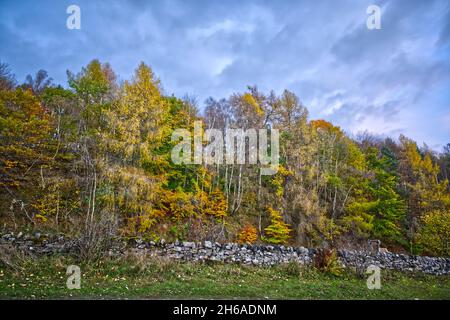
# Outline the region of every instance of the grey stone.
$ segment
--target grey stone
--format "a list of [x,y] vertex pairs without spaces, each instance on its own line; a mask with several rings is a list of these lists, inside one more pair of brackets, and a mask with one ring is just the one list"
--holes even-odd
[[195,248],[196,246],[197,245],[193,242],[183,242],[183,246],[187,248]]
[[204,247],[207,248],[212,248],[213,246],[212,242],[210,241],[204,241]]
[[[117,239],[117,243],[104,254],[122,255],[127,249],[134,251],[148,250],[151,255],[162,256],[189,261],[222,261],[226,263],[239,263],[268,266],[295,261],[303,265],[311,265],[318,250],[301,247],[295,248],[291,247],[264,245],[239,245],[235,243],[218,244],[208,240],[202,243],[184,242],[166,243],[162,240],[157,245],[153,242],[136,241],[134,245]],[[386,269],[394,269],[407,272],[422,272],[437,275],[450,275],[450,258],[436,257],[412,256],[403,254],[385,253],[374,255],[364,251],[338,250],[338,259],[343,266],[360,270],[365,270],[370,263]],[[9,243],[21,250],[41,254],[69,253],[77,248],[77,239],[73,240],[58,236],[42,236],[37,232],[34,238],[46,239],[39,241],[26,240],[28,235],[15,237],[13,233],[6,233],[0,237],[0,243]]]

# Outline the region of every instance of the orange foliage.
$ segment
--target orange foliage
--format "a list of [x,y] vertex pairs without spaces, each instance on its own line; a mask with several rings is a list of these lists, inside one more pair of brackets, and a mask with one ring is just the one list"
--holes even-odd
[[250,244],[254,243],[257,239],[257,230],[254,226],[250,225],[247,225],[239,232],[238,237],[238,242],[242,244],[246,243]]
[[343,135],[343,133],[340,128],[341,127],[335,126],[331,123],[327,121],[322,119],[317,119],[319,120],[311,120],[310,123],[312,127],[319,131],[329,132],[330,133],[334,133],[341,136]]

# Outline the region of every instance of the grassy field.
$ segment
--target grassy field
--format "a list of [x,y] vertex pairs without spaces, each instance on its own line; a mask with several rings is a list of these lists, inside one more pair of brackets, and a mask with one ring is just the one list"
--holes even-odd
[[450,277],[439,277],[420,274],[404,274],[396,272],[381,271],[381,290],[367,290],[365,277],[360,277],[348,271],[340,276],[320,272],[312,268],[303,268],[294,263],[273,267],[261,267],[198,263],[184,263],[151,258],[128,257],[119,259],[108,259],[100,262],[88,264],[80,264],[82,274],[80,290],[67,290],[66,285],[67,278],[66,271],[67,265],[76,264],[74,260],[68,257],[43,257],[33,259],[27,258],[11,264],[0,263],[0,299],[21,298],[29,299],[54,298],[90,298],[94,299],[113,298],[147,298],[151,299],[180,298],[214,298],[299,299],[450,299]]

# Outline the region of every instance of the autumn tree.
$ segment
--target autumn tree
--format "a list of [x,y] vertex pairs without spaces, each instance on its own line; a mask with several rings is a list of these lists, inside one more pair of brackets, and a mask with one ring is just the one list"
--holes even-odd
[[441,211],[444,215],[449,213],[450,207],[450,194],[448,190],[448,180],[443,180],[439,181],[438,177],[440,169],[438,165],[433,162],[430,154],[421,155],[415,142],[403,136],[400,137],[401,147],[400,171],[402,182],[402,187],[407,199],[407,221],[408,234],[410,242],[410,249],[413,250],[417,240],[417,235],[420,235],[421,229],[427,230],[426,223],[434,221],[433,216],[435,215],[439,216]]
[[[36,187],[37,182],[42,179],[42,168],[49,165],[53,148],[51,133],[52,129],[50,117],[37,98],[30,92],[19,89],[0,91],[0,157],[1,161],[0,174],[0,184],[2,188],[3,203],[11,206],[12,215],[16,211],[15,204],[19,207],[21,215],[27,217],[30,222],[34,222],[34,213],[31,206],[32,200],[40,195],[35,191],[30,193],[30,186]],[[7,212],[5,205],[2,212]]]
[[269,243],[276,244],[286,244],[290,236],[291,229],[289,225],[284,222],[282,217],[282,213],[268,206],[268,211],[270,215],[270,223],[265,229],[265,235],[263,240]]
[[[84,254],[90,255],[91,250],[105,250],[101,242],[118,233],[132,237],[141,236],[153,239],[182,240],[186,239],[222,241],[237,240],[242,243],[262,242],[320,247],[326,243],[336,246],[351,247],[365,245],[367,238],[376,238],[393,247],[401,246],[413,252],[435,255],[448,255],[448,226],[450,207],[449,162],[449,146],[440,154],[425,145],[420,149],[414,141],[403,136],[397,141],[390,138],[383,139],[366,132],[354,138],[332,123],[322,119],[310,120],[307,109],[293,92],[262,92],[254,85],[220,100],[209,98],[201,115],[195,99],[188,96],[181,98],[164,95],[160,81],[149,66],[143,63],[138,66],[131,79],[118,84],[114,72],[109,64],[94,60],[77,73],[68,72],[68,88],[56,85],[43,69],[34,76],[28,76],[24,84],[18,86],[7,64],[0,64],[0,192],[2,222],[19,228],[24,225],[38,228],[43,226],[58,231],[69,230],[80,238],[79,246]],[[171,134],[178,129],[184,129],[187,144],[192,147],[194,139],[213,128],[220,130],[224,136],[231,129],[279,131],[279,163],[275,175],[263,175],[260,170],[266,165],[260,160],[249,164],[251,136],[235,141],[244,145],[245,163],[212,163],[190,164],[171,161],[172,152],[179,141]],[[203,129],[193,134],[194,125],[199,120]],[[274,145],[269,140],[268,153],[272,153]],[[200,142],[204,148],[210,142],[206,138]]]

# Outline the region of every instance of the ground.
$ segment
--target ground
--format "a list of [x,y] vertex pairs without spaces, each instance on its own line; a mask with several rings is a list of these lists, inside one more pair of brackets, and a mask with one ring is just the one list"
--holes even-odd
[[381,274],[381,290],[368,290],[366,283],[366,276],[359,276],[349,270],[338,276],[318,271],[313,268],[305,268],[293,263],[272,267],[257,267],[251,266],[180,262],[151,258],[128,257],[117,259],[110,258],[94,263],[80,263],[81,273],[81,290],[66,288],[67,277],[66,270],[68,265],[77,264],[75,260],[69,257],[54,256],[22,260],[13,264],[0,263],[0,299],[19,298],[35,299],[44,298],[90,298],[94,299],[111,298],[147,298],[151,299],[178,298],[204,299],[208,298],[297,299],[450,299],[450,276],[433,276],[421,274],[408,274],[383,270]]

